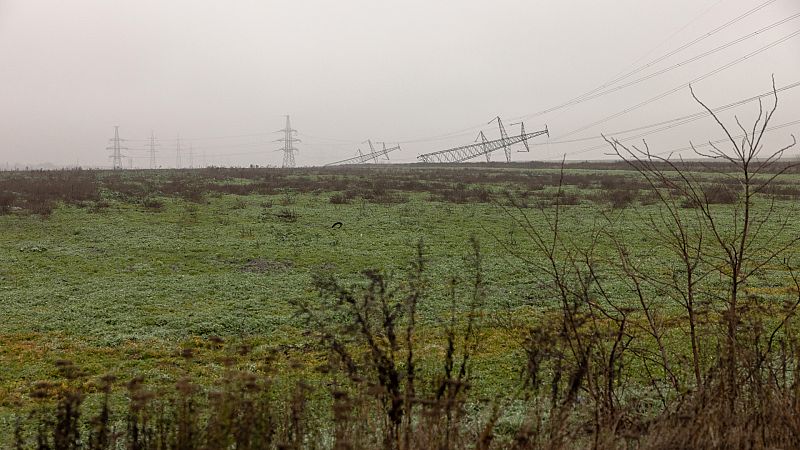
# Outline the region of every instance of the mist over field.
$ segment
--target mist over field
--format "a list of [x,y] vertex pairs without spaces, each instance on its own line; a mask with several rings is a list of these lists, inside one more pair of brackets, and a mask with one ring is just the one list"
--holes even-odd
[[0,412],[0,448],[47,450],[382,449],[795,449],[800,441],[800,101],[800,5],[792,0],[562,2],[386,1],[38,1],[0,0]]
[[[106,148],[117,124],[134,167],[150,168],[147,141],[153,131],[158,143],[157,166],[175,167],[177,137],[181,135],[184,148],[194,145],[196,165],[282,165],[277,133],[288,113],[302,141],[297,161],[301,166],[320,165],[357,155],[357,148],[367,151],[366,139],[402,144],[402,151],[392,155],[393,162],[415,162],[419,154],[472,143],[481,129],[492,139],[500,133],[486,122],[498,115],[509,123],[525,118],[528,131],[549,127],[551,138],[536,140],[532,154],[514,154],[516,160],[607,159],[600,133],[611,134],[700,112],[685,87],[661,99],[571,135],[576,131],[758,52],[694,84],[699,97],[713,105],[724,105],[767,92],[772,73],[779,87],[798,82],[800,39],[791,35],[798,28],[796,5],[790,0],[774,1],[765,6],[746,0],[577,2],[481,1],[410,1],[399,4],[361,0],[334,2],[307,0],[291,2],[133,1],[82,0],[71,2],[6,0],[0,3],[0,84],[4,99],[0,108],[0,167],[51,163],[56,166],[112,167]],[[647,136],[652,147],[667,150],[722,136],[708,121],[697,121]],[[797,89],[784,93],[776,124],[798,120]],[[541,115],[535,115],[605,85],[600,92],[642,80],[597,98]],[[752,103],[731,111],[752,118]],[[647,66],[615,84],[608,82]]]

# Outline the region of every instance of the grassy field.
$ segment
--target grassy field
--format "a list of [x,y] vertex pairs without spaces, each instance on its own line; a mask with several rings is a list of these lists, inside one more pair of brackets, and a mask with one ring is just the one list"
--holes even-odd
[[[622,165],[569,165],[562,176],[557,167],[520,165],[434,168],[421,166],[325,169],[210,169],[193,171],[67,172],[0,172],[0,295],[2,302],[0,345],[0,408],[7,412],[29,405],[31,388],[39,380],[58,379],[57,360],[71,360],[92,378],[113,372],[122,383],[138,374],[153,382],[169,383],[188,373],[209,383],[225,371],[221,359],[230,352],[217,349],[216,339],[252,347],[252,352],[238,362],[246,368],[270,353],[282,355],[276,362],[279,372],[310,375],[323,358],[318,341],[297,314],[296,304],[319,302],[311,280],[318,274],[332,274],[348,283],[360,282],[363,269],[376,268],[400,278],[413,258],[417,241],[424,243],[430,294],[419,305],[422,360],[436,367],[444,351],[440,340],[450,309],[448,281],[455,276],[463,286],[470,276],[471,237],[479,240],[487,292],[481,310],[480,343],[474,359],[474,391],[487,400],[514,389],[520,382],[522,324],[534,323],[559,305],[541,288],[548,278],[534,267],[545,260],[533,250],[529,229],[546,230],[558,200],[562,234],[579,247],[597,239],[597,259],[615,259],[611,236],[623,236],[632,258],[651,271],[665,270],[670,254],[660,244],[648,220],[658,216],[658,206],[637,174]],[[788,286],[786,279],[772,275],[752,281],[747,294],[778,305]],[[774,191],[780,210],[790,215],[800,190],[800,177],[790,173],[779,178]],[[632,308],[637,304],[629,285],[610,284],[610,294]],[[679,326],[680,309],[664,298],[659,307],[663,320]],[[467,288],[458,289],[457,314],[467,312]],[[186,347],[199,350],[190,362],[180,355]],[[761,234],[767,240],[780,224],[768,224]],[[723,198],[715,208],[724,213],[731,203]],[[556,200],[557,184],[562,183],[565,195]],[[797,220],[788,232],[800,233]]]

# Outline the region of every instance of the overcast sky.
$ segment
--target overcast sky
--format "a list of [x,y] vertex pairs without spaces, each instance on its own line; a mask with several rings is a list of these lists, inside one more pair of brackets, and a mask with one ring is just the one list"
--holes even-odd
[[[597,138],[601,132],[623,137],[640,134],[620,132],[700,112],[685,88],[622,114],[617,114],[696,79],[695,92],[712,107],[725,105],[769,91],[773,72],[779,88],[800,81],[800,35],[779,41],[800,29],[800,3],[796,0],[515,0],[402,0],[286,0],[236,1],[178,0],[0,0],[0,165],[50,163],[110,166],[108,141],[117,125],[135,167],[150,166],[144,140],[153,132],[158,140],[158,166],[174,167],[176,138],[180,134],[184,149],[193,146],[194,165],[281,165],[277,133],[289,113],[300,139],[297,165],[317,165],[353,156],[365,140],[401,142],[402,150],[391,155],[393,162],[414,162],[419,154],[473,142],[480,129],[492,140],[498,136],[497,126],[485,124],[494,116],[504,117],[510,134],[520,132],[515,120],[524,116],[527,131],[549,128],[551,137],[534,138],[531,153],[514,153],[513,159],[599,159],[608,151]],[[722,136],[708,118],[643,136],[654,151],[668,151]],[[534,114],[564,103],[702,37],[762,4],[761,8],[692,45],[608,87],[618,87],[648,77],[606,95],[540,115]],[[780,125],[800,120],[799,86],[779,93],[780,105],[772,124]],[[729,123],[735,114],[747,122],[757,113],[757,102],[719,113]],[[789,133],[800,136],[800,124],[773,130],[770,145],[790,142]],[[717,71],[751,53],[749,58]],[[181,163],[189,165],[187,149]],[[756,32],[789,17],[784,23]]]

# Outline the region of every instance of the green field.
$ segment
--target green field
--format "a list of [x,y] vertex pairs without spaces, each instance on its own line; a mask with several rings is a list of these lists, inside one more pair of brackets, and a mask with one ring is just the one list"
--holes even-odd
[[[473,390],[488,400],[513,390],[520,382],[524,328],[560,307],[546,287],[549,277],[536,268],[546,260],[537,253],[529,232],[535,229],[546,234],[554,215],[559,182],[563,189],[559,211],[560,231],[569,244],[581,249],[596,241],[595,257],[604,263],[616,259],[613,239],[622,237],[631,257],[647,270],[667,271],[672,255],[661,243],[649,220],[659,217],[659,206],[636,173],[621,165],[567,167],[562,177],[556,167],[511,166],[308,169],[214,169],[174,172],[128,172],[0,173],[0,192],[13,193],[0,216],[0,295],[3,305],[0,343],[0,407],[7,411],[29,405],[32,386],[39,380],[58,379],[56,360],[71,360],[92,378],[113,372],[122,383],[139,374],[154,383],[171,383],[187,373],[210,384],[224,371],[215,339],[251,346],[254,351],[239,361],[242,367],[253,367],[265,354],[281,354],[276,363],[280,373],[310,376],[324,358],[320,344],[298,315],[297,303],[316,304],[320,299],[311,281],[316,274],[331,274],[347,283],[362,282],[361,272],[372,267],[401,280],[421,239],[427,263],[428,295],[419,304],[421,359],[434,370],[443,354],[442,333],[450,312],[449,279],[458,279],[456,314],[463,316],[468,309],[471,237],[480,243],[486,288],[478,334],[481,338],[473,362]],[[748,295],[777,308],[788,288],[787,278],[779,273],[757,278],[748,285]],[[799,177],[789,174],[778,179],[777,210],[793,215]],[[662,294],[654,293],[661,320],[679,329],[682,310]],[[638,307],[629,285],[609,281],[608,293],[626,307]],[[781,223],[768,223],[760,233],[766,243],[777,232]],[[180,356],[184,347],[200,350],[190,362]],[[724,218],[733,206],[721,203],[715,207]],[[781,232],[800,233],[797,220]],[[23,191],[46,182],[56,188]],[[675,343],[677,353],[686,352],[686,342]],[[697,173],[711,183],[716,175]]]

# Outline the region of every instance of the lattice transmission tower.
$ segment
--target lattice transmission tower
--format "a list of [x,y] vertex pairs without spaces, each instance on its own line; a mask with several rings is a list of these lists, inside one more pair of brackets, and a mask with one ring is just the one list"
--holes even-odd
[[378,158],[385,158],[388,162],[390,153],[401,149],[399,145],[387,148],[386,143],[384,142],[380,142],[383,148],[376,150],[370,140],[367,141],[370,146],[371,152],[366,154],[363,153],[360,148],[357,151],[358,155],[354,157],[326,164],[325,166],[355,164],[366,164],[372,161],[378,164]]
[[176,148],[176,169],[180,169],[182,164],[181,155],[182,150],[181,149],[181,141],[179,133],[177,137]]
[[295,161],[294,152],[300,151],[294,147],[294,142],[302,142],[293,136],[298,131],[291,128],[290,116],[286,114],[286,124],[284,129],[276,131],[278,133],[284,133],[283,139],[276,140],[276,142],[283,142],[283,147],[277,151],[283,151],[283,159],[282,168],[295,168]]
[[151,129],[151,135],[149,140],[150,162],[150,168],[154,170],[157,166],[156,157],[156,149],[158,146],[154,133]]
[[521,129],[520,135],[516,135],[508,136],[500,118],[497,117],[488,123],[490,124],[496,121],[500,131],[501,139],[490,140],[486,140],[485,135],[481,133],[475,143],[430,153],[419,155],[418,159],[426,163],[457,163],[469,160],[478,156],[485,155],[488,162],[490,153],[503,148],[507,162],[511,162],[511,147],[516,144],[522,143],[526,150],[522,150],[530,152],[528,140],[536,136],[545,135],[550,136],[547,127],[543,130],[530,133],[526,132],[524,125],[520,121]]
[[122,153],[123,150],[128,150],[127,148],[122,146],[121,144],[124,140],[119,137],[119,126],[115,126],[115,133],[114,138],[110,139],[110,144],[106,149],[112,151],[110,157],[112,160],[112,166],[113,170],[119,170],[123,169],[123,164],[122,160],[124,156]]
[[491,162],[491,152],[486,150],[486,144],[488,141],[483,131],[480,131],[478,136],[475,141],[476,142],[480,141],[481,145],[481,151],[483,151],[485,155],[486,161],[487,162]]

